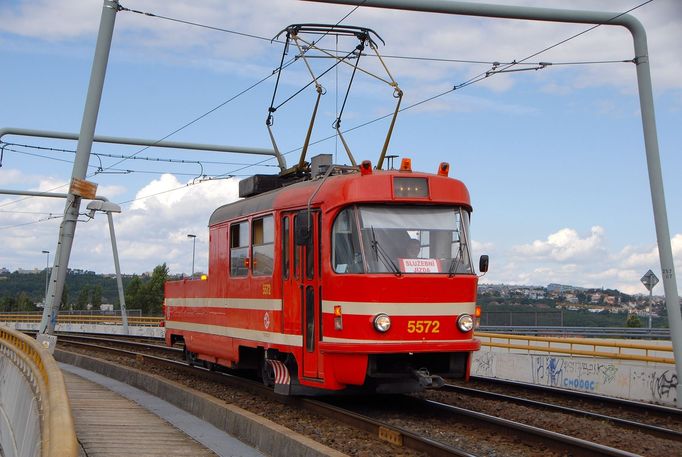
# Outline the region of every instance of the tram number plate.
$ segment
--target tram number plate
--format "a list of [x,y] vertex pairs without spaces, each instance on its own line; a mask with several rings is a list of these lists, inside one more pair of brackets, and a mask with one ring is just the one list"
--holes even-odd
[[440,321],[422,320],[410,320],[407,324],[407,329],[408,333],[439,333]]

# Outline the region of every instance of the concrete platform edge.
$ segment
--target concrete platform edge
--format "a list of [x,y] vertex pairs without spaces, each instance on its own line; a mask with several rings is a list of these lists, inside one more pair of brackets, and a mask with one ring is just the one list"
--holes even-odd
[[160,398],[208,422],[244,442],[273,457],[284,457],[294,455],[306,457],[319,457],[326,456],[341,457],[346,455],[253,413],[177,383],[132,368],[94,359],[90,357],[57,349],[53,355],[60,362],[80,367],[126,383]]

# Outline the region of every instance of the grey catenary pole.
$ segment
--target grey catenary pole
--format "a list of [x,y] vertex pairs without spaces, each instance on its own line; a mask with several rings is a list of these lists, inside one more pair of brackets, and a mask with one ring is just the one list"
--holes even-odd
[[[478,4],[454,1],[436,0],[311,0],[319,2],[449,14],[501,18],[577,23],[615,25],[626,27],[633,36],[638,87],[651,195],[665,297],[678,381],[682,379],[682,317],[674,267],[663,185],[655,119],[652,89],[646,33],[641,23],[632,15],[608,12],[568,10],[488,4]],[[682,409],[682,382],[677,383],[677,407]]]
[[[265,149],[238,147],[224,147],[201,144],[99,136],[94,136],[96,125],[116,17],[119,5],[117,0],[104,0],[92,69],[80,132],[78,136],[68,133],[6,128],[0,130],[0,136],[10,134],[69,139],[79,139],[72,174],[72,182],[85,179],[93,141],[116,143],[136,144],[159,147],[166,147],[186,149],[216,150],[227,152],[239,152],[253,154],[273,155],[277,158],[280,169],[286,169],[285,159],[274,151]],[[53,334],[60,303],[66,277],[81,200],[81,196],[75,194],[70,187],[63,220],[61,225],[48,294],[39,332]],[[112,242],[115,244],[113,230],[112,230]]]
[[[116,15],[119,6],[117,0],[104,0],[95,52],[76,154],[72,174],[72,178],[83,180],[86,175],[97,120]],[[80,209],[81,197],[77,195],[70,188],[64,215],[60,228],[57,251],[51,276],[51,282],[49,290],[49,298],[45,306],[39,332],[53,334],[62,295],[78,216]]]

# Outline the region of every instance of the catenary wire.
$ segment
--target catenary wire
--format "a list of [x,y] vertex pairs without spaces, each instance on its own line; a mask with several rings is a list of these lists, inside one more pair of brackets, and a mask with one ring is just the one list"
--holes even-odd
[[[272,43],[284,44],[284,41],[254,34],[200,23],[162,15],[145,11],[136,10],[119,6],[119,11],[129,12],[174,22],[226,33],[255,39]],[[404,60],[425,61],[449,63],[482,64],[491,65],[495,64],[502,65],[512,64],[514,62],[501,62],[489,60],[477,59],[460,59],[448,58],[385,54],[381,58]],[[629,60],[597,60],[595,61],[559,62],[553,62],[552,65],[582,65],[601,64],[624,63],[632,62]],[[358,8],[366,2],[366,0],[355,6],[353,10],[339,21],[336,25],[344,20]],[[537,65],[542,62],[527,62],[526,65]],[[363,56],[372,57],[377,57],[372,54],[362,54]],[[334,51],[338,52],[338,49],[330,50],[332,49],[321,48],[328,51]]]
[[[595,29],[621,16],[654,1],[648,0],[622,13],[617,15],[603,23],[596,24],[582,31],[530,55],[523,59],[503,65],[502,70],[488,71],[484,72],[460,84],[455,84],[453,88],[420,101],[401,109],[400,112],[407,110],[441,97],[457,90],[479,82],[491,76],[514,66],[519,65],[534,57],[574,39]],[[230,99],[164,137],[161,141],[203,118],[274,75],[274,72]],[[387,114],[350,128],[344,131],[344,133],[361,128],[389,117],[392,114]],[[251,167],[261,165],[273,159],[269,158],[258,162],[250,164],[219,176],[234,176],[235,173]],[[555,65],[572,65],[596,63],[614,63],[633,62],[633,60],[621,60],[623,61],[565,62],[556,63]],[[312,146],[336,137],[336,133],[311,143]],[[187,185],[140,198],[146,198],[180,189]],[[342,19],[339,23],[365,3],[364,0]],[[284,153],[285,156],[302,148],[298,147]],[[462,62],[465,63],[491,63],[482,61],[478,62]],[[147,146],[139,151],[139,153],[151,147]],[[17,202],[17,201],[0,205],[0,207]],[[491,62],[494,66],[500,64],[496,62]],[[138,199],[134,199],[123,203],[129,203]],[[248,34],[236,33],[247,36]],[[111,166],[116,166],[119,162]]]
[[[493,66],[502,65],[504,70],[520,64],[530,59],[593,30],[598,27],[607,23],[621,16],[644,6],[654,0],[648,0],[637,5],[622,13],[617,14],[604,23],[596,24],[586,29],[530,55],[523,59],[506,64],[501,64],[498,62],[490,62]],[[452,89],[447,90],[435,95],[419,101],[400,109],[399,113],[413,108],[446,95],[450,93],[481,81],[499,72],[485,71],[459,84],[453,85]],[[344,130],[343,133],[347,133],[377,122],[392,116],[392,112]],[[336,137],[335,133],[324,138],[311,142],[309,146],[315,145],[329,140]],[[273,159],[269,158],[253,163],[253,166],[258,166]],[[566,65],[588,63],[586,60],[581,62],[563,62],[558,64]],[[297,147],[286,152],[282,155],[287,155],[300,150],[302,147]],[[249,166],[233,170],[233,172],[241,172]],[[611,61],[595,61],[595,63],[616,63]],[[617,62],[624,62],[631,63],[636,60],[632,59]],[[538,62],[539,65],[544,62]]]
[[[129,159],[156,162],[179,163],[184,164],[198,164],[229,165],[233,166],[248,165],[247,163],[200,160],[194,160],[176,159],[160,158],[141,156],[136,156]],[[73,149],[57,148],[34,145],[26,144],[4,142],[3,144],[9,146],[13,146],[41,150],[69,153],[75,154],[77,151]],[[122,154],[113,154],[98,152],[92,152],[91,154],[96,156],[112,158],[128,158],[130,157]],[[25,152],[11,149],[9,151],[23,153]],[[46,156],[39,156],[42,157],[50,158]]]
[[[281,65],[278,69],[273,70],[270,74],[223,102],[168,134],[157,141],[157,143],[162,141],[204,118],[232,101],[256,87],[295,62],[299,57],[294,57],[285,64]],[[135,156],[148,149],[153,146],[145,146],[132,155],[122,159],[109,167],[113,167]],[[0,208],[21,202],[35,197],[28,196],[1,204]],[[363,0],[361,4],[357,5],[348,13],[337,22],[337,25],[347,18],[361,6],[367,0]],[[63,184],[47,191],[51,192],[65,187],[69,184]],[[132,11],[137,13],[149,16],[156,16],[151,13],[147,13],[136,11]],[[236,33],[247,36],[249,34]],[[247,168],[253,166],[248,164]],[[92,174],[87,177],[92,177]]]
[[[279,71],[275,70],[270,74],[253,85],[212,109],[163,137],[159,142],[169,137],[200,120],[245,93],[252,89],[293,63],[296,59],[294,58],[287,64],[280,66]],[[522,63],[531,58],[569,41],[603,24],[597,24],[585,30],[566,39],[554,44],[523,59],[507,64],[501,71]],[[222,29],[201,24],[184,21],[184,22],[195,26],[204,27],[212,29],[260,39],[267,39],[256,35],[242,33],[227,29]],[[460,89],[480,80],[479,78],[484,79],[491,75],[487,72],[479,75],[459,85],[454,85],[453,90]],[[364,0],[356,6],[336,23],[336,26],[352,14],[367,1]],[[649,0],[611,18],[609,21],[628,13],[654,0]],[[171,20],[171,18],[159,16],[151,13],[129,10],[139,14]],[[133,157],[152,146],[146,146],[129,157]],[[128,159],[120,159],[122,160],[111,165],[113,167]],[[426,100],[429,101],[446,94],[444,93]],[[264,163],[272,159],[266,159],[258,163]],[[320,39],[321,40],[329,32],[325,32]],[[176,22],[183,22],[181,19]],[[498,62],[493,62],[494,66]]]

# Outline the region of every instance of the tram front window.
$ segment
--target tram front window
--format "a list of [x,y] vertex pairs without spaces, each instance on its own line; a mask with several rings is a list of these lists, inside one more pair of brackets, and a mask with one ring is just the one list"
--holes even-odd
[[464,208],[453,207],[395,206],[360,205],[347,208],[340,212],[334,223],[332,237],[332,264],[335,272],[340,273],[448,274],[474,274],[470,253],[470,239],[468,234],[469,214]]

